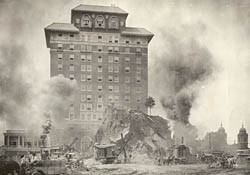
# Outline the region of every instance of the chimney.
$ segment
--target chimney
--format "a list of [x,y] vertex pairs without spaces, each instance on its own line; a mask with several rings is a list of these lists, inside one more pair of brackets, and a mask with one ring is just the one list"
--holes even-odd
[[184,138],[183,135],[181,139],[182,139],[181,142],[183,146],[184,144]]

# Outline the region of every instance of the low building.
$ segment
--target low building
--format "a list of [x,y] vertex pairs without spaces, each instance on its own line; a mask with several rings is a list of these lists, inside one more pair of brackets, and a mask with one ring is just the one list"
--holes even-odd
[[18,159],[19,156],[28,154],[30,152],[39,152],[40,150],[40,140],[39,136],[32,136],[25,130],[6,130],[6,131],[4,134],[4,144],[2,148],[2,153],[7,156],[13,159]]

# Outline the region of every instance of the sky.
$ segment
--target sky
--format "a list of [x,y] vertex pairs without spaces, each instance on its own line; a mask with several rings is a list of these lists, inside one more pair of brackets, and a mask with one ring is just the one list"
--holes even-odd
[[[168,90],[171,85],[166,84],[168,78],[163,71],[157,71],[160,69],[166,69],[163,63],[171,56],[175,55],[171,49],[174,42],[176,48],[174,52],[182,51],[183,47],[189,49],[191,44],[190,40],[194,41],[201,47],[206,49],[211,56],[212,68],[212,73],[204,79],[195,82],[195,86],[189,86],[196,94],[196,98],[192,103],[192,107],[190,111],[190,122],[198,128],[199,136],[202,137],[207,131],[214,131],[218,129],[222,123],[226,130],[228,135],[228,142],[233,143],[242,124],[250,131],[250,80],[249,49],[250,44],[249,35],[250,28],[249,19],[250,10],[247,0],[238,1],[228,0],[219,0],[215,1],[209,0],[200,1],[196,0],[177,0],[173,1],[167,0],[72,0],[9,0],[0,0],[0,36],[1,52],[10,48],[15,49],[16,44],[23,54],[21,62],[17,61],[19,59],[18,55],[10,55],[12,62],[18,64],[18,72],[20,75],[15,79],[21,79],[29,84],[35,89],[40,87],[49,79],[50,61],[49,50],[46,46],[44,28],[54,22],[61,22],[70,23],[70,10],[80,4],[107,5],[115,4],[129,13],[127,20],[127,26],[136,27],[142,27],[152,32],[154,36],[149,45],[149,95],[154,97],[156,101],[156,105],[151,112],[155,115],[159,115],[166,118],[166,113],[162,106],[160,101],[162,97],[168,98]],[[0,61],[0,69],[2,65],[7,72],[12,70],[14,65],[9,63],[5,65],[6,57],[1,54]],[[0,86],[4,86],[4,82],[0,81]],[[0,95],[4,93],[5,91],[1,90]]]

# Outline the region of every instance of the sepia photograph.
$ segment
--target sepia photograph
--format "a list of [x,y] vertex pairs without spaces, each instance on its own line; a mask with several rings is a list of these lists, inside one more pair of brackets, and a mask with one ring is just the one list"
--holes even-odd
[[250,154],[248,133],[250,133],[250,0],[0,0],[0,175],[210,175],[250,175]]

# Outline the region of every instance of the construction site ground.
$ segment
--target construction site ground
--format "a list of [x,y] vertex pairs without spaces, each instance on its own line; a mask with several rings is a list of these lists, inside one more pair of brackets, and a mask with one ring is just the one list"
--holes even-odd
[[209,174],[214,175],[250,175],[250,168],[248,169],[244,169],[236,168],[232,169],[212,168],[208,168],[208,165],[202,164],[180,165],[161,166],[155,165],[149,165],[129,164],[104,164],[100,165],[96,165],[88,170],[90,171],[81,172],[77,172],[71,173],[76,175],[80,174],[85,175],[205,175]]

